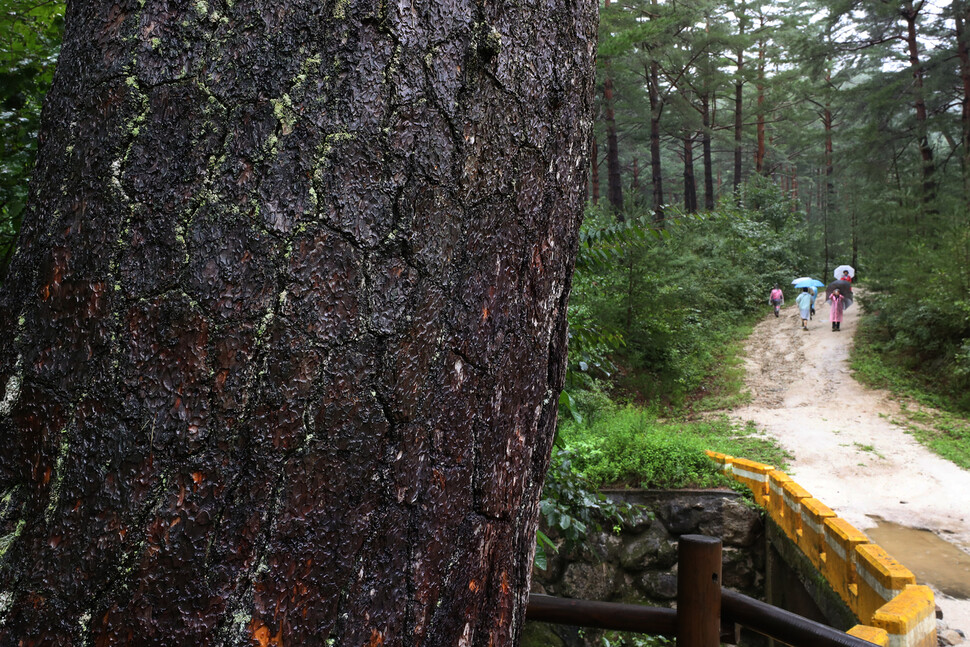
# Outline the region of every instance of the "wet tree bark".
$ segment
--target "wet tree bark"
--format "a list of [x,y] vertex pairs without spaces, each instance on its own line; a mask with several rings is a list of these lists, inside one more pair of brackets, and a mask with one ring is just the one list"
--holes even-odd
[[8,547],[0,558],[0,583],[5,615],[0,645],[511,645],[522,625],[542,479],[550,451],[565,360],[566,305],[586,185],[596,23],[595,2],[482,3],[454,0],[409,5],[298,0],[223,3],[112,2],[71,3],[61,57],[46,109],[32,196],[11,278],[0,293],[0,533]]

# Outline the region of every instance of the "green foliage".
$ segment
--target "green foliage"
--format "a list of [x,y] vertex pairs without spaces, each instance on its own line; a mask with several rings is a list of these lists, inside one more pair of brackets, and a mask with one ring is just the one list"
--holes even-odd
[[[544,486],[543,497],[540,502],[540,510],[548,527],[564,539],[563,549],[568,551],[585,542],[588,531],[601,532],[607,523],[612,527],[623,523],[632,516],[634,508],[629,504],[611,501],[604,495],[596,491],[594,486],[579,472],[573,468],[574,456],[570,450],[560,450],[553,455]],[[536,565],[545,569],[547,551],[556,552],[556,545],[540,530],[537,537]]]
[[64,3],[54,1],[0,0],[0,82],[0,280],[14,246],[27,193],[28,180],[36,151],[36,137],[40,119],[42,101],[52,80],[63,28]]
[[614,631],[606,631],[601,640],[603,647],[662,647],[677,644],[674,639],[663,636],[628,632]]
[[572,452],[574,468],[583,474],[595,487],[620,486],[654,488],[721,487],[728,486],[730,482],[718,472],[714,464],[704,452],[709,449],[784,466],[785,455],[772,440],[757,434],[753,427],[738,427],[725,418],[701,422],[675,422],[659,419],[654,413],[631,406],[611,407],[599,415],[591,416],[582,423],[563,421],[560,428],[561,442]]
[[[883,372],[886,366],[909,372],[908,382],[920,385],[919,391],[935,394],[936,405],[962,412],[970,412],[970,226],[946,229],[940,240],[931,245],[919,240],[910,241],[906,252],[897,255],[891,272],[877,273],[873,281],[873,291],[862,300],[870,317],[865,328],[864,341],[869,352],[878,356],[884,368],[869,367],[873,375]],[[890,381],[899,382],[898,375]]]
[[[709,214],[670,218],[661,236],[641,232],[656,226],[642,216],[629,218],[620,226],[598,211],[593,211],[583,226],[583,241],[594,241],[582,249],[597,251],[596,261],[579,264],[570,305],[570,325],[580,331],[599,330],[598,347],[588,338],[581,341],[578,353],[571,358],[571,368],[581,360],[587,368],[593,365],[588,357],[597,357],[596,366],[604,366],[604,354],[623,367],[623,386],[644,401],[679,406],[702,386],[738,329],[763,310],[770,285],[788,282],[809,267],[808,234],[801,215],[775,185],[758,178],[742,188],[740,204],[725,203]],[[582,381],[570,380],[570,389],[584,386]]]

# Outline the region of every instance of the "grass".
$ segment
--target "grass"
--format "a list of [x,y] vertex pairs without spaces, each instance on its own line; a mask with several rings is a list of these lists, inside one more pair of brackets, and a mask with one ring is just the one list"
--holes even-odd
[[865,444],[854,442],[853,445],[857,450],[864,452],[871,453],[880,458],[884,458],[880,453],[876,451],[874,445],[870,444]]
[[935,453],[965,469],[970,469],[970,424],[963,409],[955,399],[946,393],[933,389],[933,380],[907,369],[902,360],[892,354],[883,352],[877,333],[864,317],[860,325],[850,359],[857,380],[867,385],[888,390],[899,400],[903,420],[892,420],[907,429],[916,439]]
[[772,439],[758,432],[753,425],[738,425],[724,416],[708,420],[674,422],[658,418],[654,413],[627,405],[597,416],[590,422],[565,421],[560,428],[560,441],[573,453],[575,466],[595,487],[635,487],[658,488],[711,487],[730,486],[732,482],[719,473],[714,463],[704,454],[707,449],[752,459],[784,468],[790,456]]
[[[738,487],[735,482],[721,474],[704,452],[711,450],[772,465],[779,469],[786,469],[791,456],[772,438],[757,429],[754,423],[739,424],[730,420],[724,412],[750,402],[752,396],[745,388],[744,341],[753,329],[753,322],[723,331],[718,340],[719,348],[705,368],[706,374],[700,386],[677,407],[656,405],[648,409],[632,403],[644,402],[643,394],[629,391],[632,380],[626,379],[618,391],[603,383],[595,383],[585,390],[574,392],[575,408],[582,420],[560,415],[559,444],[570,452],[573,466],[595,487],[683,488],[688,487]],[[618,404],[613,399],[617,394],[631,404]]]
[[745,389],[744,379],[745,375],[743,342],[752,332],[754,326],[748,325],[736,329],[732,340],[725,345],[724,351],[718,354],[716,363],[709,368],[709,374],[701,386],[688,401],[688,408],[696,413],[734,409],[751,402],[751,393]]

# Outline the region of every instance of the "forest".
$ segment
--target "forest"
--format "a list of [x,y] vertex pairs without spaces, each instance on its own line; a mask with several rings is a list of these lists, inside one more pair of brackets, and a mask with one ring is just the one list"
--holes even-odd
[[[751,231],[754,244],[744,246],[755,258],[748,260],[717,252],[697,254],[707,260],[728,258],[739,274],[713,291],[709,275],[699,272],[672,277],[681,288],[731,295],[734,306],[704,305],[709,319],[749,300],[757,304],[769,285],[793,274],[827,276],[840,263],[852,264],[871,291],[870,306],[886,349],[911,366],[935,375],[941,389],[955,395],[967,391],[970,276],[968,225],[970,190],[970,72],[966,33],[966,2],[667,2],[607,3],[601,9],[598,80],[601,91],[593,156],[591,202],[619,219],[647,219],[657,228],[700,214],[688,227],[727,244],[737,220],[723,216],[737,206],[758,220],[762,231]],[[655,316],[671,310],[645,304]],[[649,269],[669,268],[676,263],[652,263]]]
[[[584,100],[562,91],[563,79],[540,74],[554,67],[542,58],[546,40],[527,35],[510,46],[508,36],[476,27],[460,30],[465,60],[439,43],[408,60],[426,75],[404,73],[392,45],[383,77],[403,96],[430,79],[454,94],[454,106],[493,84],[506,90],[497,80],[507,51],[541,52],[521,64],[544,94],[545,104],[517,106],[540,134],[563,129],[563,139],[589,134],[588,165],[576,174],[587,177],[586,187],[570,187],[571,174],[561,181],[564,204],[574,188],[584,199],[581,227],[576,232],[575,273],[569,278],[564,260],[505,240],[488,249],[500,259],[509,253],[508,267],[547,267],[556,271],[557,281],[517,290],[499,284],[490,291],[478,282],[491,271],[484,260],[468,274],[468,288],[491,304],[533,290],[568,288],[568,355],[561,375],[553,357],[544,376],[552,390],[563,381],[551,465],[527,452],[515,460],[541,474],[550,467],[539,509],[550,525],[578,539],[585,525],[603,522],[596,510],[618,513],[602,501],[590,499],[588,488],[605,484],[643,486],[709,485],[714,469],[706,463],[703,448],[783,461],[777,448],[747,437],[714,414],[742,399],[737,368],[741,341],[767,312],[767,293],[776,282],[786,287],[796,275],[830,279],[832,270],[841,263],[855,267],[863,293],[861,304],[867,314],[858,343],[862,353],[879,361],[875,379],[920,393],[936,406],[965,415],[970,410],[970,1],[861,0],[600,0],[594,76],[590,93],[591,128],[567,118]],[[499,346],[506,356],[544,358],[556,354],[559,331],[557,308],[542,301],[549,323],[538,342],[522,342],[488,317],[507,316],[507,308],[461,304],[485,322],[474,332],[492,337],[478,344],[448,338],[446,352],[423,356],[412,346],[409,334],[439,339],[447,325],[412,320],[403,313],[425,307],[422,317],[455,285],[448,276],[451,254],[463,238],[446,227],[419,232],[402,244],[379,224],[341,221],[316,230],[292,214],[324,204],[324,188],[356,186],[370,200],[364,178],[375,172],[369,161],[354,163],[354,137],[334,125],[308,120],[302,101],[326,115],[342,115],[353,91],[313,96],[305,79],[318,73],[318,89],[343,77],[324,68],[354,69],[343,57],[345,42],[325,43],[334,62],[298,50],[303,59],[288,72],[294,80],[288,90],[235,87],[235,56],[217,52],[222,58],[211,65],[200,52],[182,56],[176,48],[176,37],[203,41],[193,29],[223,29],[232,20],[247,20],[248,4],[189,3],[169,11],[149,2],[158,24],[145,20],[137,30],[125,23],[123,11],[104,28],[116,47],[99,82],[112,91],[87,103],[97,108],[79,121],[92,129],[91,142],[104,142],[128,167],[120,171],[96,145],[90,165],[80,170],[86,133],[74,123],[58,123],[58,114],[81,114],[65,96],[54,96],[54,108],[44,107],[64,38],[65,4],[56,1],[0,0],[0,277],[9,304],[30,296],[16,277],[60,276],[60,266],[32,265],[36,235],[28,231],[32,207],[56,205],[58,168],[38,158],[39,131],[70,140],[52,145],[76,166],[63,174],[86,191],[103,181],[104,193],[130,211],[101,232],[85,233],[95,256],[100,244],[118,257],[110,263],[90,262],[118,280],[103,300],[102,283],[62,295],[68,304],[116,299],[92,349],[80,337],[59,335],[69,347],[60,357],[44,345],[57,347],[59,332],[46,331],[38,340],[37,372],[53,361],[57,374],[70,372],[57,362],[78,362],[77,386],[61,399],[82,412],[61,418],[42,434],[47,474],[35,463],[30,476],[45,497],[52,472],[84,445],[83,427],[110,415],[90,403],[89,393],[113,394],[116,383],[143,396],[132,378],[140,372],[160,371],[148,401],[172,395],[172,378],[152,359],[125,357],[114,340],[130,334],[133,346],[162,335],[163,324],[182,326],[160,358],[178,357],[183,353],[185,381],[214,379],[218,392],[256,385],[254,396],[225,395],[218,405],[245,415],[226,414],[198,438],[184,435],[207,426],[185,412],[205,399],[195,391],[177,387],[176,412],[154,417],[152,402],[118,415],[118,429],[137,429],[130,462],[151,495],[132,494],[139,510],[97,514],[160,529],[173,496],[181,507],[186,492],[207,478],[225,478],[198,505],[207,517],[223,506],[220,497],[244,498],[238,483],[255,473],[265,484],[244,505],[308,506],[303,494],[284,501],[293,461],[312,454],[315,425],[349,428],[364,420],[364,429],[384,435],[390,448],[424,422],[424,417],[461,409],[444,395],[421,400],[401,384],[438,361],[454,366],[462,378],[448,387],[486,390],[503,383],[489,368]],[[220,598],[218,610],[194,589],[183,598],[222,620],[212,622],[223,633],[283,631],[266,609],[285,597],[282,585],[259,583],[266,571],[233,562],[235,549],[220,543],[225,537],[205,528],[211,550],[229,555],[222,588],[211,599]],[[459,209],[472,223],[466,237],[480,243],[503,210],[530,212],[527,200],[515,193],[522,185],[503,178],[503,165],[534,182],[542,165],[518,149],[484,148],[462,172],[493,198]],[[306,268],[287,266],[295,258],[308,264],[328,245],[341,250],[332,273],[352,283],[357,273],[386,277],[361,281],[367,294],[359,302],[343,295],[338,310],[313,311],[311,294],[263,273],[298,274]],[[457,146],[421,139],[418,125],[461,122],[451,113],[438,123],[422,113],[423,102],[406,121],[408,143],[431,150],[426,159],[407,161],[431,178]],[[20,539],[24,521],[16,521],[21,491],[13,460],[3,466],[3,555],[12,544],[27,544]],[[0,379],[23,370],[15,347],[29,347],[24,318],[41,317],[46,306],[0,316],[18,340],[0,351]],[[389,210],[399,219],[417,204],[444,215],[453,206],[439,194],[402,182]],[[120,597],[71,611],[121,625],[139,615],[138,601]],[[262,560],[287,560],[289,546],[275,543],[278,526],[263,518],[247,538]],[[142,587],[137,596],[166,598],[186,580],[177,563],[147,552],[146,568],[173,569],[172,584]],[[58,528],[57,504],[64,508],[63,519],[71,519],[59,489],[75,487],[55,476],[53,500],[39,504],[48,525]],[[484,505],[489,525],[509,513],[500,497],[474,490],[475,513]],[[124,542],[125,529],[114,550],[121,566],[104,577],[114,583],[136,563],[138,552]],[[550,420],[537,389],[509,378],[539,404],[525,426],[539,433]],[[373,27],[377,41],[400,28],[381,11],[361,18],[361,32]],[[280,424],[275,438],[239,441],[234,425]],[[283,319],[339,321],[309,346],[301,346],[314,323],[285,328]],[[358,335],[341,319],[347,312],[380,312],[385,316]],[[471,91],[458,92],[450,75],[431,73],[437,59],[462,61],[456,68]],[[196,128],[186,142],[153,115],[177,114]],[[97,111],[118,110],[118,136],[99,139]],[[40,623],[60,611],[20,604],[16,623]],[[277,159],[297,170],[289,197],[274,202],[271,193],[285,184]],[[464,474],[458,446],[441,448],[438,437],[421,440],[437,452],[454,452],[448,474]],[[271,452],[267,463],[225,467],[253,447]],[[175,179],[171,190],[153,198],[143,179],[155,174]],[[399,484],[397,505],[414,506],[421,488]],[[414,613],[437,613],[431,600],[442,592],[415,594],[423,606],[399,623],[413,622]],[[445,477],[414,466],[413,477],[429,490]],[[215,248],[225,238],[234,255],[257,264],[232,266]],[[382,363],[398,351],[405,377],[395,381]],[[190,171],[159,168],[152,160],[184,157]],[[340,413],[308,414],[297,410],[321,399]],[[233,609],[257,607],[245,627],[229,622]],[[344,153],[353,173],[330,177],[332,161]],[[139,260],[137,246],[164,250],[158,263]],[[22,536],[43,547],[48,526],[27,529]],[[229,110],[236,96],[254,96],[252,112]],[[180,65],[207,82],[186,91]],[[191,450],[174,450],[165,461],[155,458],[155,442]],[[71,62],[94,60],[75,37]],[[475,429],[475,458],[493,449]],[[346,4],[335,3],[331,16],[312,21],[347,19]],[[380,563],[387,546],[356,547]],[[263,221],[258,235],[238,224],[248,216]],[[30,579],[19,572],[0,569],[2,576],[21,585]],[[384,447],[368,455],[374,466],[395,452]],[[496,270],[496,282],[516,283],[511,269]],[[243,336],[231,338],[228,324],[244,319]],[[360,349],[335,362],[345,343],[360,343]],[[206,254],[219,258],[217,271],[195,259]],[[379,498],[341,502],[365,510]],[[385,172],[382,181],[395,182],[406,173],[400,169]],[[269,25],[284,25],[292,16],[261,17]],[[77,312],[67,305],[53,317],[58,323]],[[301,166],[310,155],[301,146],[321,155],[312,168]],[[354,388],[369,395],[365,406],[348,395]],[[549,213],[556,211],[553,188],[544,194]],[[165,234],[158,224],[170,216],[179,222]],[[56,389],[45,372],[35,390]],[[210,215],[207,201],[218,194],[223,201]],[[174,296],[179,280],[189,277],[187,292]],[[467,384],[461,366],[481,374]],[[228,287],[204,285],[215,274]],[[4,400],[0,418],[8,417],[14,406]],[[382,518],[380,527],[396,527],[395,517]],[[382,358],[371,365],[361,359],[371,352]],[[407,467],[386,479],[406,480]],[[401,449],[416,466],[425,459]],[[487,123],[473,108],[469,122]],[[372,80],[362,63],[353,73]],[[268,188],[249,181],[263,173]],[[540,534],[538,557],[550,543]],[[562,48],[559,59],[579,68]],[[139,230],[139,218],[159,218]],[[121,363],[121,378],[105,377]],[[344,464],[331,456],[324,470]],[[513,399],[493,405],[510,411]],[[208,346],[212,359],[193,352]],[[198,628],[179,629],[187,640]],[[413,532],[431,532],[431,520]],[[91,584],[104,597],[107,585]],[[515,546],[519,557],[531,547]],[[361,159],[374,152],[361,146]],[[99,168],[105,177],[87,178]]]
[[[966,2],[755,1],[618,2],[606,0],[600,4],[596,105],[586,225],[587,266],[582,258],[572,315],[578,341],[624,343],[623,355],[633,371],[656,376],[663,394],[645,393],[646,399],[680,397],[697,386],[698,367],[689,365],[720,343],[700,341],[758,307],[767,288],[791,275],[826,275],[841,262],[854,266],[869,288],[878,349],[935,378],[935,387],[957,398],[970,384],[970,65]],[[5,0],[2,18],[0,196],[0,278],[10,263],[26,198],[42,103],[57,57],[64,12],[63,3]],[[592,349],[574,350],[574,359]]]

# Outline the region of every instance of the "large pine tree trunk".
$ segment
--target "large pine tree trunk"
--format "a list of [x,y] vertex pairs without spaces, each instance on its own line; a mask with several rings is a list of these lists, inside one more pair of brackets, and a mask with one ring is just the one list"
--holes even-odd
[[1,645],[511,645],[522,623],[542,480],[550,450],[565,362],[566,306],[588,166],[596,8],[590,1],[475,4],[458,0],[396,5],[295,0],[226,3],[112,2],[71,3],[60,62],[47,103],[30,206],[11,274],[0,295],[0,534],[12,542],[0,559]]

